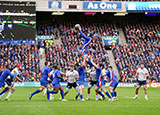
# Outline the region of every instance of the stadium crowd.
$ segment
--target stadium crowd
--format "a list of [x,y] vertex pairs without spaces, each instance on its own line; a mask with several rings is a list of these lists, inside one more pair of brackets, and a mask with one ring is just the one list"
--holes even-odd
[[149,72],[150,76],[149,78],[150,82],[155,82],[160,81],[160,43],[159,39],[160,35],[160,28],[159,24],[153,23],[155,24],[149,24],[145,23],[147,24],[126,24],[124,27],[124,32],[126,37],[127,43],[128,44],[122,45],[117,45],[113,50],[114,55],[115,57],[116,63],[120,73],[122,83],[123,82],[132,82],[136,81],[136,79],[135,75],[138,65],[143,62],[147,68]]
[[38,76],[40,71],[39,59],[38,52],[38,48],[35,42],[36,41],[28,40],[17,40],[19,41],[12,40],[8,41],[0,40],[0,66],[1,70],[6,67],[7,64],[11,65],[12,67],[16,67],[17,65],[21,66],[21,72],[18,76],[25,81],[37,81]]

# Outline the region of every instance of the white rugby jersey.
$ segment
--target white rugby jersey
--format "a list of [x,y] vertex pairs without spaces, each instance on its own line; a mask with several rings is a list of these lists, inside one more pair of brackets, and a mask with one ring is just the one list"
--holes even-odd
[[92,81],[97,81],[96,76],[96,71],[92,71],[91,73],[90,71],[90,76]]
[[76,82],[76,79],[78,75],[78,72],[75,70],[71,71],[69,70],[66,74],[67,78],[68,76],[68,81],[69,83],[73,83]]
[[148,74],[148,70],[146,68],[140,69],[142,68],[138,68],[137,72],[139,75],[138,76],[138,80],[141,81],[145,81],[146,80],[146,76],[145,78],[146,74]]
[[14,70],[17,74],[18,76],[19,74],[19,70],[16,66],[11,72],[13,74],[14,74]]
[[[11,72],[13,75],[15,71],[17,76],[18,74],[19,76],[19,70],[16,66]],[[6,78],[10,79],[12,77],[9,76]]]

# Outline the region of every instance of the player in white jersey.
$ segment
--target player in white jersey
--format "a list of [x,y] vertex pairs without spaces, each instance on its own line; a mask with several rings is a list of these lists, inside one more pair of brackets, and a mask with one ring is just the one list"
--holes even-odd
[[146,100],[148,100],[147,93],[147,81],[146,83],[147,78],[149,75],[148,70],[145,68],[143,63],[141,63],[140,68],[139,67],[136,73],[136,76],[138,76],[138,82],[135,93],[136,94],[134,98],[133,96],[133,99],[137,99],[138,97],[138,92],[139,88],[143,85],[144,89],[145,97]]
[[64,95],[66,95],[69,91],[73,86],[76,90],[77,92],[79,88],[78,87],[77,82],[76,82],[79,76],[78,72],[75,70],[74,69],[74,65],[71,65],[70,68],[70,70],[66,73],[68,85],[67,83],[66,93],[65,91]]
[[[88,95],[88,96],[86,100],[89,100],[90,98],[90,91],[93,86],[97,84],[96,71],[94,67],[92,67],[90,71],[87,72],[91,74],[90,75],[88,87],[87,91]],[[98,93],[96,93],[96,100],[99,100],[98,95]]]

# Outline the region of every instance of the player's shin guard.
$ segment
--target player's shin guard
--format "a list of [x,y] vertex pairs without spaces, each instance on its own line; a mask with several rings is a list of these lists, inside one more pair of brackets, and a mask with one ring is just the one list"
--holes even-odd
[[39,90],[41,89],[37,89],[36,91],[31,94],[31,96],[32,96],[42,91]]
[[99,94],[104,98],[105,97],[102,93],[101,91],[96,92]]
[[7,92],[7,91],[5,88],[0,94],[0,98],[2,95],[3,94]]
[[64,91],[62,89],[60,93],[61,93],[61,98],[64,99]]
[[107,98],[111,98],[110,94],[109,94],[107,90],[105,94],[109,97]]

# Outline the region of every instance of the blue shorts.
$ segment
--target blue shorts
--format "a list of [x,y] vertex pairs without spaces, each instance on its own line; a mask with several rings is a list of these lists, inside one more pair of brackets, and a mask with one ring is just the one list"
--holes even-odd
[[50,84],[49,83],[47,80],[41,79],[40,81],[40,85],[46,87]]
[[116,88],[118,84],[118,81],[116,80],[112,80],[109,85],[109,87],[111,87]]
[[99,80],[96,85],[98,87],[103,87],[105,85],[104,81],[99,82]]
[[81,86],[79,85],[84,85],[84,81],[78,81],[78,85]]
[[0,88],[4,86],[5,84],[5,82],[0,82]]
[[53,87],[56,88],[60,88],[60,83],[52,83]]
[[137,85],[141,85],[139,86],[146,85],[147,84],[146,80],[144,81],[139,81],[139,79]]

